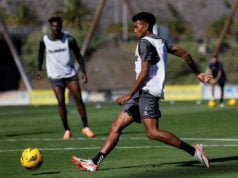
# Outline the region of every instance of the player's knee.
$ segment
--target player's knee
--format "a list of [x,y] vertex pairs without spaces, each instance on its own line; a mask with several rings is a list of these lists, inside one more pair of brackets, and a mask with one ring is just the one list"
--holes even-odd
[[75,101],[77,105],[79,105],[83,103],[83,101],[81,97],[74,97],[76,98]]
[[116,133],[121,132],[122,129],[121,128],[119,124],[115,121],[114,121],[111,126],[110,132],[112,133]]
[[153,131],[147,131],[146,133],[148,138],[153,140],[157,139],[157,133]]

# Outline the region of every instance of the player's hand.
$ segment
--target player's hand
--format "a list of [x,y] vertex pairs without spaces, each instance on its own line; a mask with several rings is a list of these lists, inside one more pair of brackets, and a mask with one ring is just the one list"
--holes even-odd
[[120,105],[122,105],[126,102],[131,98],[129,95],[124,95],[116,99],[116,102]]
[[38,72],[37,70],[35,76],[37,80],[41,80],[42,78],[41,71],[38,70]]
[[83,84],[86,84],[88,80],[87,74],[86,73],[82,73],[80,78]]
[[198,79],[205,84],[208,84],[211,79],[212,79],[212,75],[207,73],[199,73],[197,76]]

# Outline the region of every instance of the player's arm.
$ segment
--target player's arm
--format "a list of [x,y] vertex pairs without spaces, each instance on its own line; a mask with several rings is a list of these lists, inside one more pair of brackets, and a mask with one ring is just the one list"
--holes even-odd
[[41,75],[42,67],[44,58],[45,46],[43,39],[43,37],[40,41],[38,53],[38,64],[36,74],[36,79],[39,80],[40,80],[42,76]]
[[212,78],[210,74],[201,73],[198,68],[195,62],[191,56],[187,51],[180,47],[175,45],[169,45],[168,48],[168,53],[169,53],[184,59],[187,64],[192,70],[200,81],[206,84],[207,83],[208,83],[211,78]]
[[73,37],[69,35],[69,45],[70,49],[74,52],[76,59],[80,67],[80,70],[82,74],[81,77],[81,79],[83,83],[87,83],[88,78],[87,77],[85,66],[84,59],[80,53],[80,50],[76,41]]
[[137,77],[136,81],[130,91],[128,95],[131,97],[134,95],[144,82],[148,75],[150,66],[150,64],[151,66],[150,61],[144,61],[141,66],[141,71]]
[[150,66],[150,61],[145,61],[142,63],[141,70],[141,71],[137,77],[137,78],[134,84],[127,95],[122,96],[117,99],[116,102],[119,104],[123,104],[131,98],[141,87],[141,86],[144,82],[148,75]]
[[141,70],[137,77],[137,78],[134,84],[131,88],[131,89],[128,94],[120,97],[115,101],[119,104],[123,104],[127,101],[139,90],[146,79],[148,75],[151,63],[152,56],[151,55],[151,51],[152,45],[146,40],[141,40],[139,46],[139,54],[141,59],[143,59],[141,65]]
[[82,73],[86,73],[85,67],[84,60],[81,54],[80,55],[80,50],[75,39],[71,36],[69,36],[69,46],[70,48],[74,53],[77,61],[80,66],[80,70]]

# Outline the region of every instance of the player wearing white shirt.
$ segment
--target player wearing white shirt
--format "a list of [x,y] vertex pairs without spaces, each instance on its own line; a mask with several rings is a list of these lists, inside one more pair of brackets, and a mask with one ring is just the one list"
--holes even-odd
[[[143,62],[144,59],[152,61],[151,62],[151,64],[148,76],[145,81],[143,87],[142,85],[142,90],[147,91],[154,96],[156,96],[162,98],[164,97],[163,89],[164,89],[165,76],[167,64],[167,45],[165,41],[154,34],[149,36],[145,37],[142,38],[137,46],[135,54],[136,58],[135,67],[136,76],[140,75],[141,69],[141,65],[144,61]],[[151,46],[152,45],[151,49],[149,50],[146,49],[147,46]],[[150,54],[145,53],[147,52],[148,50]]]
[[65,132],[63,138],[64,140],[68,140],[72,137],[72,133],[68,125],[67,112],[65,101],[65,89],[68,88],[74,99],[77,106],[77,109],[81,117],[83,125],[82,133],[88,137],[91,138],[95,136],[88,126],[88,121],[85,106],[82,100],[81,93],[81,89],[79,84],[78,73],[76,70],[73,59],[71,55],[71,51],[73,51],[76,59],[80,66],[81,76],[81,80],[84,84],[87,83],[87,76],[84,64],[84,60],[79,51],[79,48],[75,39],[71,35],[62,32],[62,21],[61,17],[53,17],[48,20],[51,28],[51,35],[46,35],[41,39],[40,44],[38,55],[38,68],[36,73],[36,77],[39,81],[42,78],[41,74],[44,57],[44,53],[46,53],[46,67],[47,75],[49,79],[57,100],[58,102],[58,111],[61,118],[62,122]]
[[165,41],[161,39],[152,33],[152,28],[156,20],[153,14],[146,12],[142,12],[135,15],[132,19],[134,23],[134,31],[136,36],[139,40],[135,53],[136,57],[135,65],[136,77],[136,81],[132,86],[128,94],[121,96],[115,101],[122,106],[122,109],[115,121],[113,122],[109,133],[98,153],[91,160],[87,160],[72,156],[72,162],[80,169],[86,171],[96,171],[106,156],[114,149],[118,142],[123,129],[135,121],[136,122],[142,122],[145,128],[146,134],[149,139],[156,140],[183,150],[197,159],[203,166],[210,167],[209,161],[201,145],[197,144],[194,147],[180,140],[175,134],[159,128],[159,119],[161,115],[158,102],[163,96],[163,92],[166,69],[167,57],[167,53],[175,55],[184,59],[187,64],[191,67],[196,76],[201,82],[206,83],[211,79],[211,76],[200,72],[197,68],[190,54],[183,49],[175,45],[167,45]]
[[76,75],[76,70],[74,66],[74,62],[71,56],[69,42],[74,44],[76,44],[72,42],[74,41],[73,37],[72,37],[65,33],[62,33],[62,38],[59,40],[55,40],[49,39],[49,38],[46,34],[43,38],[43,44],[45,45],[46,49],[46,65],[47,73],[48,77],[53,79],[68,78],[73,76]]

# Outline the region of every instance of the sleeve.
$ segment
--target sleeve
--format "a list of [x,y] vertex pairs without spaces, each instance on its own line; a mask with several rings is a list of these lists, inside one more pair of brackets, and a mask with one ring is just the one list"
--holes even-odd
[[153,56],[152,52],[154,47],[153,46],[148,40],[143,39],[139,41],[139,54],[143,62],[144,61],[151,61],[153,57]]
[[69,35],[68,37],[69,43],[69,48],[73,51],[77,61],[80,67],[80,70],[84,73],[86,73],[85,67],[84,60],[81,54],[80,55],[80,50],[76,41],[73,37]]
[[220,62],[219,61],[218,70],[222,71],[223,69],[223,64]]
[[175,44],[169,43],[165,40],[163,40],[167,50],[173,46]]
[[37,69],[41,71],[42,69],[43,62],[44,58],[45,46],[43,39],[43,37],[40,41],[38,55],[38,65]]

